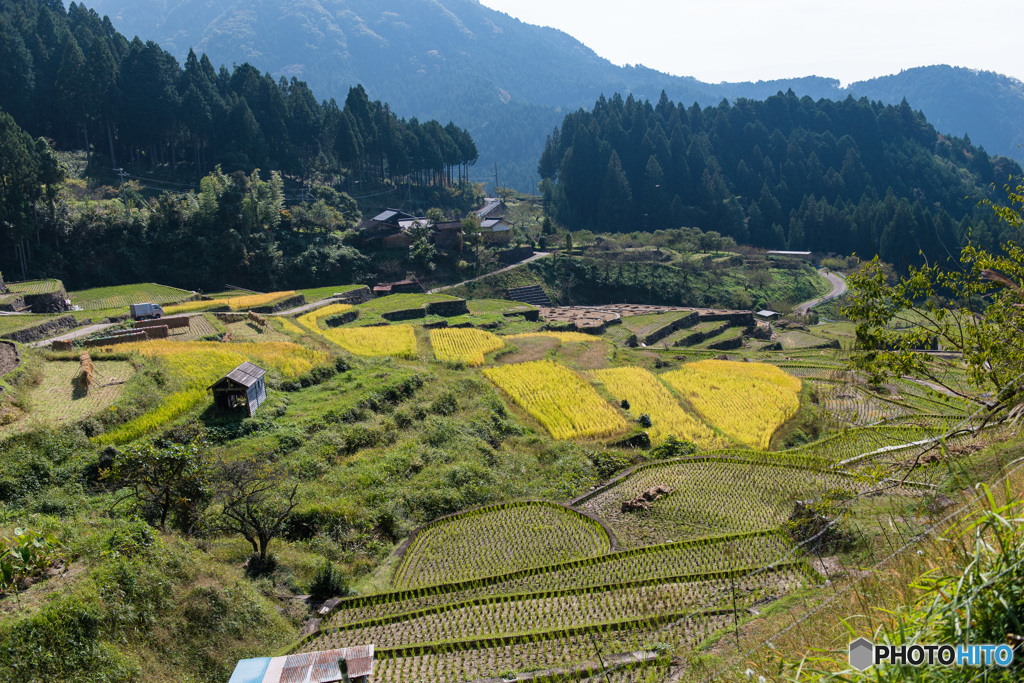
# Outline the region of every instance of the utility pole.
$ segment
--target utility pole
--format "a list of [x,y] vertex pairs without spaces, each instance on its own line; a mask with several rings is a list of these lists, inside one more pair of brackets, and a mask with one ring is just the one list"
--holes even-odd
[[113,171],[120,176],[121,184],[121,189],[126,213],[126,217],[128,215],[129,211],[126,192],[125,191],[125,179],[128,175],[123,168],[117,168]]
[[497,198],[498,194],[498,169],[496,161],[495,164],[495,168],[494,172],[495,178],[495,195]]

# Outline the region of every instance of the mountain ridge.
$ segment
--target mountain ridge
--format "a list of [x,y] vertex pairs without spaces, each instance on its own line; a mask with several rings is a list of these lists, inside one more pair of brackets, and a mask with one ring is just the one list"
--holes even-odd
[[372,98],[387,101],[399,115],[451,120],[469,130],[480,147],[480,167],[489,168],[497,161],[507,183],[532,192],[538,179],[535,166],[546,136],[568,110],[591,106],[600,95],[622,94],[655,101],[664,90],[671,100],[711,106],[725,99],[763,99],[787,90],[816,99],[871,98],[895,105],[906,97],[913,108],[922,110],[941,132],[969,136],[988,151],[1024,160],[1024,116],[1024,82],[992,72],[942,65],[916,67],[843,87],[838,79],[820,76],[737,83],[705,83],[689,76],[674,76],[640,65],[617,66],[562,30],[531,25],[472,0],[312,0],[286,4],[276,0],[217,4],[204,0],[165,0],[155,4],[116,0],[92,0],[86,5],[110,16],[122,32],[154,40],[182,60],[190,48],[207,53],[216,65],[248,61],[264,72],[305,80],[318,96],[342,98],[350,85],[362,83]]

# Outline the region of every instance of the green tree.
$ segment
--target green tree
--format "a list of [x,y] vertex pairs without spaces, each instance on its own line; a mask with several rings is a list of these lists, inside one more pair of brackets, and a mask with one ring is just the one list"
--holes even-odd
[[270,542],[281,534],[286,520],[291,512],[299,504],[296,500],[298,484],[287,487],[287,473],[254,456],[233,461],[222,461],[219,466],[216,500],[220,503],[220,525],[223,530],[240,534],[251,544],[254,555],[258,554],[261,563],[267,560]]
[[[856,324],[857,349],[851,364],[869,373],[876,384],[892,377],[911,376],[921,378],[978,404],[989,420],[1003,416],[1020,417],[1024,410],[1024,251],[1015,240],[1004,245],[1004,254],[993,254],[969,244],[962,250],[959,267],[947,269],[939,264],[911,267],[908,274],[891,284],[878,258],[849,278],[851,289],[850,304],[844,311]],[[988,204],[1018,238],[1024,222],[1024,184],[1006,188],[1009,202],[1002,205]],[[956,374],[945,372],[942,366],[918,351],[938,343],[945,350],[958,353],[971,381],[967,386],[955,381]]]
[[146,518],[158,528],[164,529],[169,519],[173,519],[175,527],[189,534],[195,527],[211,499],[211,477],[205,442],[197,440],[187,444],[170,444],[162,447],[151,444],[129,446],[114,456],[110,467],[103,471],[102,478],[120,489],[114,505],[127,503],[130,513]]

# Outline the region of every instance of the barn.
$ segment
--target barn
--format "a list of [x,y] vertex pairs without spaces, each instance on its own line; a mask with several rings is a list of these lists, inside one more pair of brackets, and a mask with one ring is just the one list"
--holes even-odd
[[213,392],[215,406],[220,410],[230,411],[240,408],[247,409],[249,416],[253,415],[266,398],[266,390],[264,378],[266,371],[247,360],[208,388]]

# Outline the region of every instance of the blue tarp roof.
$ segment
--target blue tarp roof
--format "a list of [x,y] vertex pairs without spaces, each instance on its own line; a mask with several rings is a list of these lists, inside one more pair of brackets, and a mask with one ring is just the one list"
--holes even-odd
[[228,683],[261,683],[265,675],[271,661],[271,657],[257,658],[240,660],[237,664]]

